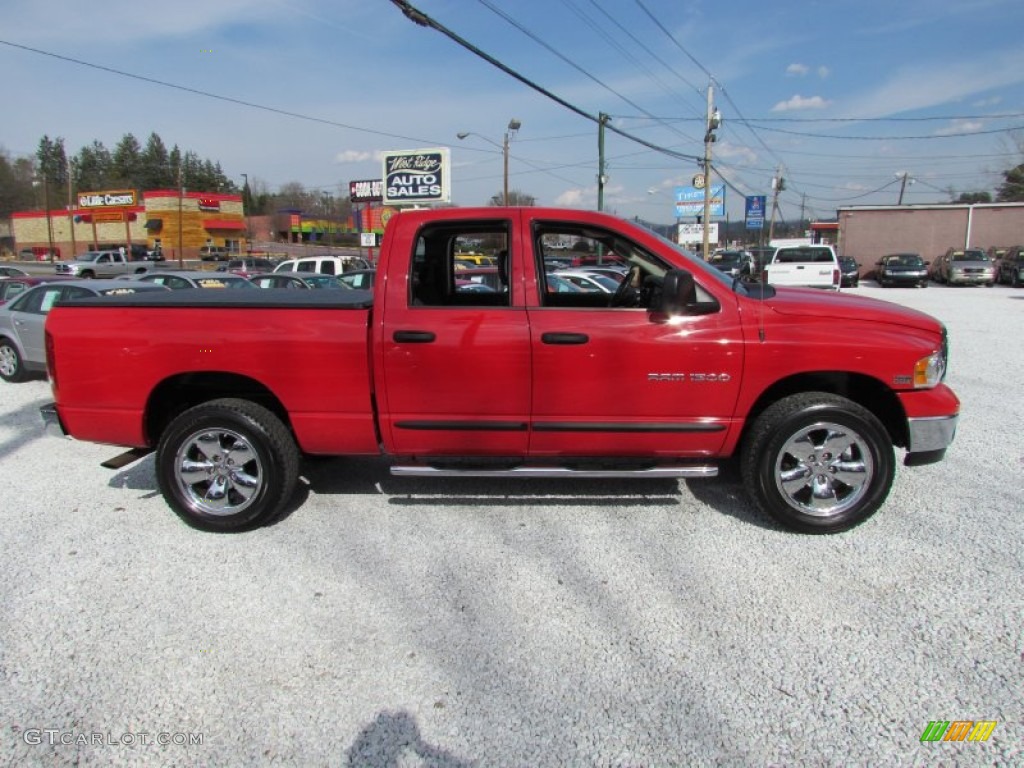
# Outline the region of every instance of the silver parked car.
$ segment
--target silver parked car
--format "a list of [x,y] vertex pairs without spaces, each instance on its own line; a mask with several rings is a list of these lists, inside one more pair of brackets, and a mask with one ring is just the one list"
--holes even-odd
[[996,279],[995,266],[985,252],[981,249],[971,248],[966,249],[950,248],[944,255],[938,258],[932,268],[932,275],[936,282],[952,285],[994,285]]
[[22,382],[31,371],[45,372],[45,323],[48,312],[58,302],[105,295],[121,295],[145,291],[166,291],[165,287],[151,283],[117,279],[67,279],[59,281],[39,283],[0,307],[0,378],[10,382]]

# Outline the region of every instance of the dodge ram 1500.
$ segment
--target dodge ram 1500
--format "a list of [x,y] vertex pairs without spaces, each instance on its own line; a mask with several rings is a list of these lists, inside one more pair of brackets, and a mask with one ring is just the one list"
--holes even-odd
[[[261,525],[278,514],[292,495],[304,456],[389,454],[395,475],[650,477],[714,477],[720,463],[735,457],[751,499],[784,526],[820,534],[848,529],[872,515],[884,502],[895,476],[895,446],[904,449],[907,466],[940,460],[954,437],[960,402],[943,382],[947,364],[946,329],[929,315],[859,296],[784,288],[733,279],[649,231],[610,215],[554,208],[495,208],[406,211],[392,216],[384,237],[373,291],[184,291],[80,301],[53,308],[46,324],[48,370],[55,402],[42,408],[48,426],[79,439],[129,447],[115,465],[155,450],[156,481],[168,504],[190,525],[227,532]],[[545,276],[545,255],[567,241],[594,260],[627,265],[629,272],[614,294],[557,290]],[[459,278],[458,254],[469,250],[494,256],[495,279],[486,285]]]

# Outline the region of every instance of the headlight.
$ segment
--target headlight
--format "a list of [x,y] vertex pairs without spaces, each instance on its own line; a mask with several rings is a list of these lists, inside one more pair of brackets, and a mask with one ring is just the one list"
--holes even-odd
[[947,347],[944,330],[942,347],[926,357],[919,359],[914,365],[914,388],[933,388],[944,379],[947,365]]

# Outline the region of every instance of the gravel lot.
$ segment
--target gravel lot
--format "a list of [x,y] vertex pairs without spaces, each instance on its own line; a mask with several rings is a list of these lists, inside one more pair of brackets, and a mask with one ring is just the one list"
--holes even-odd
[[[959,433],[943,464],[900,469],[887,505],[867,524],[837,537],[811,537],[785,532],[752,510],[734,474],[706,481],[568,482],[392,479],[378,459],[313,462],[291,513],[271,527],[232,537],[198,533],[181,524],[156,493],[151,456],[116,473],[97,466],[118,449],[44,437],[37,408],[50,398],[46,381],[0,385],[0,475],[3,479],[0,650],[0,765],[366,765],[370,766],[753,765],[1021,765],[1024,761],[1024,596],[1024,437],[1024,291],[1003,288],[881,289],[867,283],[853,291],[921,308],[948,323],[953,348],[949,381],[964,403]],[[929,720],[998,720],[986,743],[920,743]]]

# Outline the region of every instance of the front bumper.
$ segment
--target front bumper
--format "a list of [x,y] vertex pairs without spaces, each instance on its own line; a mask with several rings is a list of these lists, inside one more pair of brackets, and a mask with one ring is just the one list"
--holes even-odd
[[986,273],[977,273],[965,274],[951,273],[948,279],[948,283],[952,285],[976,285],[994,283],[994,275]]
[[40,414],[44,424],[45,431],[49,436],[58,437],[66,437],[68,434],[60,419],[55,403],[50,402],[40,407]]
[[903,461],[906,466],[919,466],[938,462],[943,459],[946,451],[954,438],[958,422],[958,415],[908,419],[908,440],[907,453]]

